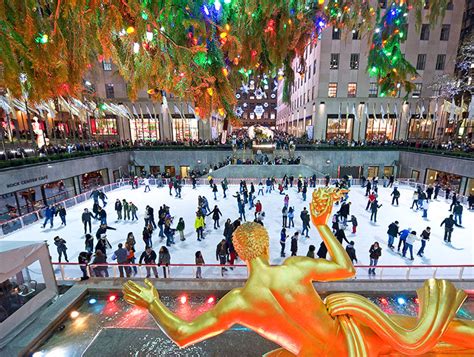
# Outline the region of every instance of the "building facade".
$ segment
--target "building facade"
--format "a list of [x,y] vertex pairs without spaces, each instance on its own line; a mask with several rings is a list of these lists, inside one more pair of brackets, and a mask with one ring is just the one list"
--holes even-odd
[[[400,91],[397,97],[380,97],[376,78],[369,77],[367,70],[367,57],[369,53],[369,43],[366,38],[361,38],[357,31],[350,32],[330,27],[324,30],[315,44],[310,44],[306,47],[304,55],[306,66],[305,72],[301,75],[295,74],[295,80],[291,89],[290,103],[286,104],[282,101],[282,84],[279,85],[277,127],[299,137],[305,135],[316,140],[344,139],[349,140],[392,140],[397,139],[430,140],[443,134],[446,128],[446,114],[443,118],[443,103],[433,100],[436,94],[431,85],[436,77],[444,73],[454,73],[457,52],[462,25],[461,21],[465,7],[464,0],[456,0],[449,5],[444,18],[431,28],[425,19],[419,30],[415,28],[416,19],[413,12],[409,13],[407,39],[400,48],[407,60],[415,66],[419,75],[414,81],[415,87],[406,100],[404,90]],[[297,69],[299,62],[295,60],[293,68]]]
[[248,83],[243,83],[241,87],[236,91],[237,104],[235,112],[242,122],[242,126],[245,128],[255,125],[260,125],[274,129],[276,124],[277,110],[277,99],[278,83],[277,79],[264,76],[264,77],[260,79],[250,78]]
[[217,127],[221,124],[219,118],[215,116],[206,121],[200,120],[194,111],[192,104],[173,97],[173,95],[164,93],[163,102],[154,101],[145,89],[139,92],[137,101],[131,102],[127,94],[127,86],[124,80],[118,73],[117,69],[113,63],[105,60],[97,65],[86,79],[86,84],[90,84],[92,90],[100,101],[124,106],[129,115],[128,117],[112,114],[100,117],[95,116],[90,119],[91,134],[106,137],[119,137],[123,139],[150,141],[157,140],[182,141],[187,140],[209,140],[214,132],[218,132]]

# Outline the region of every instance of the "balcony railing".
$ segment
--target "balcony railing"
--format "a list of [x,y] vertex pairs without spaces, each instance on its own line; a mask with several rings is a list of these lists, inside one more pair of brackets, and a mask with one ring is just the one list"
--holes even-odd
[[[243,280],[248,277],[247,266],[242,264],[230,265],[207,264],[203,265],[187,264],[171,264],[167,266],[130,264],[121,264],[113,263],[90,265],[75,263],[63,263],[53,262],[56,279],[60,281],[76,281],[80,280],[82,273],[80,266],[86,267],[87,276],[102,279],[109,279],[123,277],[130,277],[141,279],[146,277],[155,278],[155,268],[158,278],[164,278],[166,273],[166,279],[195,279],[200,267],[202,279],[238,279]],[[398,280],[402,281],[417,280],[424,280],[430,278],[447,279],[455,281],[474,280],[474,265],[380,265],[375,267],[376,276],[368,276],[368,269],[373,267],[365,265],[355,265],[356,273],[355,280]]]

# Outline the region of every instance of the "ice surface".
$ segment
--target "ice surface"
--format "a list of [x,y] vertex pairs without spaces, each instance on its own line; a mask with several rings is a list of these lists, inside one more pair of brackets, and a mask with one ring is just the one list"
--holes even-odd
[[[351,211],[357,218],[359,224],[356,235],[352,235],[350,225],[346,231],[347,239],[355,241],[355,246],[360,265],[369,265],[369,246],[378,240],[383,250],[379,265],[401,265],[474,264],[473,243],[474,212],[469,211],[464,206],[463,228],[455,227],[452,237],[452,244],[448,245],[443,242],[444,227],[440,227],[441,221],[449,215],[449,202],[440,197],[430,205],[427,220],[423,219],[421,211],[410,210],[413,189],[406,186],[401,186],[400,206],[391,206],[391,189],[379,186],[379,201],[382,205],[378,213],[378,220],[376,224],[369,222],[370,212],[365,211],[366,202],[365,191],[360,186],[352,187],[349,196]],[[145,193],[143,187],[133,190],[127,187],[108,192],[108,203],[106,207],[109,225],[116,228],[116,231],[107,231],[107,236],[113,247],[108,255],[109,259],[119,243],[125,241],[128,232],[133,232],[137,242],[137,258],[145,248],[142,238],[144,211],[147,204],[154,208],[156,217],[160,205],[165,204],[170,207],[171,215],[175,217],[173,227],[177,224],[179,217],[184,217],[186,241],[181,242],[177,233],[175,237],[176,244],[170,248],[171,262],[175,264],[182,263],[194,264],[194,253],[198,250],[202,251],[206,264],[218,264],[215,254],[216,246],[223,237],[224,222],[228,218],[234,220],[238,217],[237,200],[231,196],[237,191],[238,186],[230,186],[225,200],[219,187],[218,199],[214,201],[210,186],[203,185],[194,190],[189,186],[184,186],[181,199],[170,196],[167,187],[160,188],[152,187],[151,192]],[[41,223],[31,225],[4,238],[8,240],[48,241],[53,262],[57,260],[57,252],[52,240],[54,236],[59,235],[67,241],[68,253],[70,261],[77,262],[78,253],[84,250],[84,238],[81,214],[84,208],[92,209],[93,200],[91,199],[68,210],[66,227],[61,227],[59,217],[55,218],[53,229],[41,228]],[[432,229],[431,239],[425,250],[425,257],[421,258],[415,255],[415,261],[409,261],[387,247],[387,226],[395,220],[399,220],[401,229],[410,227],[420,235],[423,229],[430,225]],[[257,198],[262,202],[265,215],[264,223],[270,234],[270,248],[271,262],[275,264],[281,263],[280,252],[281,209],[283,205],[283,195],[279,195],[278,190]],[[223,214],[219,229],[213,230],[213,222],[210,216],[206,218],[205,240],[198,243],[194,229],[194,219],[199,195],[204,195],[208,199],[211,210],[216,203]],[[139,221],[117,221],[114,206],[115,198],[126,199],[135,203],[139,209]],[[290,197],[290,206],[295,206],[295,228],[288,229],[287,233],[291,236],[296,229],[301,230],[300,213],[304,206],[309,207],[309,201],[313,189],[308,189],[308,201],[304,202],[294,186],[287,191]],[[315,228],[311,226],[309,239],[300,237],[297,255],[306,255],[309,245],[314,244],[317,250],[321,241]],[[153,235],[153,247],[157,251],[162,244],[156,230]],[[99,224],[93,221],[92,233],[94,237]],[[254,219],[253,210],[249,212],[247,204],[247,219]],[[414,246],[414,255],[421,246],[418,240]],[[288,239],[285,254],[290,255]],[[401,269],[397,274],[406,274]],[[332,212],[338,210],[336,205]]]

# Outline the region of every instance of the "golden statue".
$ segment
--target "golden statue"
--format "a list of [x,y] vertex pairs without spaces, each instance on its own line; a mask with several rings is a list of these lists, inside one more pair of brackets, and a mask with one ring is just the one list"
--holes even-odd
[[283,347],[269,353],[265,356],[340,356],[419,355],[424,354],[432,356],[449,355],[474,355],[474,321],[455,319],[455,314],[466,298],[466,293],[455,288],[449,281],[429,279],[419,291],[420,311],[418,318],[406,316],[388,315],[367,299],[359,295],[348,293],[331,294],[323,301],[313,287],[312,281],[330,281],[347,279],[355,276],[355,270],[348,256],[327,225],[334,201],[340,199],[345,192],[329,188],[320,188],[314,192],[310,209],[312,221],[325,243],[332,260],[318,259],[303,257],[290,257],[280,266],[270,266],[269,261],[269,237],[264,227],[256,223],[245,223],[236,230],[233,237],[234,246],[239,256],[248,265],[249,277],[244,287],[230,291],[211,309],[189,322],[182,320],[165,307],[152,283],[146,279],[144,287],[128,280],[124,287],[124,297],[127,302],[147,308],[164,332],[180,347],[188,346],[222,333],[235,324],[246,326],[267,339]]

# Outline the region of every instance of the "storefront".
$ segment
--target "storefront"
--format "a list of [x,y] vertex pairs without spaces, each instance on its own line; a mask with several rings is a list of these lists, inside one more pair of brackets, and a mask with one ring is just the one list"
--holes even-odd
[[367,174],[367,178],[370,179],[374,177],[378,177],[379,175],[379,166],[368,166]]
[[159,116],[153,116],[146,114],[147,115],[137,116],[129,120],[131,137],[132,141],[140,140],[147,141],[151,141],[160,140]]
[[468,178],[467,181],[466,188],[464,192],[464,195],[469,196],[471,194],[473,194],[474,196],[474,178]]
[[362,170],[362,167],[360,166],[339,166],[338,171],[338,177],[341,178],[347,175],[347,176],[351,176],[353,178],[360,178]]
[[69,178],[31,187],[11,193],[5,194],[0,196],[0,223],[34,211],[41,209],[47,205],[50,205],[74,196],[80,193],[80,190],[73,177]]
[[108,169],[103,169],[91,172],[80,175],[80,186],[81,192],[87,191],[103,185],[109,184]]
[[338,139],[352,140],[353,136],[353,126],[354,118],[353,114],[345,115],[341,115],[340,117],[336,114],[328,114],[327,117],[326,136],[326,140]]
[[199,138],[198,119],[192,114],[185,114],[184,117],[177,114],[172,114],[172,127],[173,141],[198,140]]
[[425,179],[425,184],[434,184],[438,181],[442,187],[449,187],[453,190],[460,191],[461,181],[462,177],[461,176],[445,172],[431,169],[427,169]]
[[117,119],[114,117],[107,116],[102,118],[90,118],[91,134],[96,137],[118,136]]
[[426,115],[421,119],[419,115],[415,115],[411,117],[409,122],[408,135],[408,139],[422,139],[426,140],[433,139],[435,131],[436,124],[431,115],[429,119]]
[[390,177],[390,176],[394,175],[394,166],[384,166],[384,171],[383,175],[386,177]]
[[379,113],[376,116],[370,115],[367,121],[366,134],[366,140],[376,140],[380,141],[389,140],[393,140],[395,137],[397,120],[395,115],[390,115],[388,118],[387,115],[383,118]]

